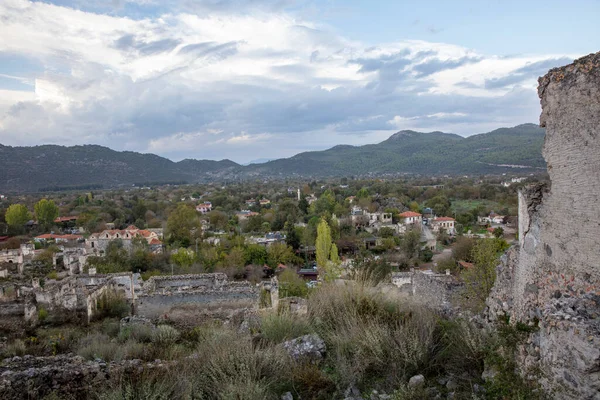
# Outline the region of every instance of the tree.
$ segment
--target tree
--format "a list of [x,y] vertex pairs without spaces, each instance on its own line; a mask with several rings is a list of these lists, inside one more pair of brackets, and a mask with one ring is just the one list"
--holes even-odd
[[463,237],[459,237],[455,245],[453,246],[452,251],[453,258],[457,261],[473,262],[472,251],[475,244],[475,239],[471,238]]
[[178,243],[183,247],[188,247],[192,243],[193,239],[199,237],[201,232],[199,219],[196,210],[185,204],[179,204],[175,210],[170,213],[167,222],[167,238],[170,243]]
[[504,229],[502,227],[498,227],[493,230],[493,235],[497,238],[501,238],[504,234]]
[[312,214],[321,215],[325,214],[330,215],[334,210],[336,203],[335,195],[331,190],[327,190],[310,206],[310,210]]
[[245,250],[245,263],[246,265],[250,264],[257,265],[262,267],[267,261],[268,256],[266,248],[260,245],[256,244],[252,244],[247,246]]
[[474,263],[474,267],[464,271],[461,275],[465,283],[465,288],[468,298],[475,301],[473,305],[478,309],[483,307],[487,298],[488,297],[495,282],[496,276],[496,267],[498,263],[498,258],[501,251],[499,251],[503,246],[499,245],[496,239],[482,239],[477,241],[472,250],[472,256]]
[[179,248],[177,251],[171,254],[171,262],[187,270],[194,263],[195,259],[195,255],[193,251],[185,248]]
[[5,219],[8,225],[12,228],[19,230],[21,230],[26,223],[31,219],[31,214],[24,205],[18,204],[13,204],[8,207],[5,215]]
[[401,242],[401,247],[404,253],[408,259],[414,258],[417,254],[419,249],[421,234],[417,229],[412,229],[407,232],[404,235]]
[[267,249],[268,257],[267,262],[270,267],[274,268],[281,264],[287,265],[290,264],[295,264],[297,258],[294,253],[292,248],[286,244],[280,243],[272,243]]
[[218,230],[223,230],[227,227],[228,219],[228,215],[222,211],[214,210],[210,212],[209,211],[208,215],[210,223],[211,226]]
[[322,218],[317,228],[316,249],[317,266],[324,272],[324,279],[327,281],[332,281],[339,277],[341,271],[339,271],[339,259],[337,247],[332,241],[330,228],[326,220]]
[[279,294],[281,298],[288,297],[306,297],[308,294],[308,288],[305,283],[303,279],[298,276],[294,271],[288,269],[283,272],[279,277]]
[[450,210],[451,204],[447,197],[442,195],[438,195],[425,202],[425,206],[432,208],[437,215],[442,216],[446,216],[450,214]]
[[42,199],[34,205],[34,209],[36,218],[39,224],[46,230],[50,228],[59,214],[59,210],[53,200]]
[[301,239],[297,229],[296,228],[292,222],[291,224],[288,220],[285,224],[286,244],[290,246],[295,250],[299,250],[300,244]]

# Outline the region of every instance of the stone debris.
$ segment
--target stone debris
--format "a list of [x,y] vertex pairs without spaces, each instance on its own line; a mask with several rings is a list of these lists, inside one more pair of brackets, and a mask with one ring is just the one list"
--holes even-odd
[[408,386],[412,388],[416,388],[423,387],[425,382],[425,379],[423,375],[415,375],[409,379]]
[[322,360],[326,351],[326,346],[324,341],[317,334],[312,334],[306,335],[300,337],[283,343],[283,346],[291,357],[297,361],[306,361],[316,363]]

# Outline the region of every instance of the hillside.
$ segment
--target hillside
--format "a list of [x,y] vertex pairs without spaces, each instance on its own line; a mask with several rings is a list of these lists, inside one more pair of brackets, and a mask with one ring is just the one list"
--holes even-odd
[[156,155],[131,152],[118,152],[102,146],[90,145],[68,147],[51,145],[28,147],[12,147],[0,145],[0,191],[23,191],[111,187],[123,185],[198,181],[204,179],[208,180],[219,177],[219,173],[238,167],[237,163],[227,160],[220,161],[202,160],[185,160],[178,163]]
[[326,176],[389,173],[440,174],[480,174],[501,172],[509,169],[498,165],[523,165],[531,168],[546,168],[541,153],[545,130],[533,124],[525,124],[510,128],[502,128],[488,133],[470,136],[466,138],[456,135],[439,132],[421,133],[413,131],[400,131],[379,144],[360,146],[337,146],[327,150],[301,153],[290,158],[277,160],[258,165],[252,165],[247,168],[255,174],[282,175],[292,174]]
[[188,182],[201,182],[224,179],[234,179],[255,177],[372,175],[385,173],[432,174],[479,174],[503,172],[511,169],[502,165],[520,165],[532,170],[546,167],[541,153],[545,130],[531,123],[509,128],[502,128],[494,131],[465,138],[457,135],[439,132],[422,133],[413,131],[400,131],[381,143],[361,146],[339,145],[327,150],[300,153],[290,158],[243,166],[229,160],[216,161],[187,159],[177,163],[156,155],[131,152],[118,152],[102,146],[90,145],[68,147],[51,145],[28,147],[13,147],[0,145],[0,191],[30,191],[75,188],[95,188],[137,184]]

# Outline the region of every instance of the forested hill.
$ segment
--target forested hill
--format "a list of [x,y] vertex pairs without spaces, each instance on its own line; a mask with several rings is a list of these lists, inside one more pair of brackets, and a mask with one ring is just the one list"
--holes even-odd
[[214,161],[208,160],[186,160],[174,162],[156,155],[131,152],[118,152],[102,146],[90,145],[69,147],[50,145],[30,147],[12,147],[0,145],[0,192],[55,190],[71,188],[107,188],[121,185],[196,182],[257,177],[378,175],[386,173],[399,174],[403,173],[436,175],[500,173],[510,170],[516,166],[525,166],[528,171],[546,167],[541,152],[545,130],[533,124],[525,124],[510,128],[505,128],[465,138],[457,135],[439,132],[423,133],[412,131],[400,131],[381,143],[361,146],[340,145],[327,150],[301,153],[290,158],[243,166],[229,160]]
[[[525,166],[532,171],[538,168],[545,169],[545,163],[541,153],[545,130],[534,124],[524,124],[511,128],[501,128],[488,133],[470,136],[466,138],[453,134],[438,132],[423,133],[412,131],[400,131],[381,143],[361,146],[336,146],[328,150],[301,153],[287,159],[281,159],[261,164],[248,166],[247,169],[258,175],[289,175],[342,176],[389,173],[431,174],[435,175],[454,174],[480,174],[501,172],[515,168],[514,166]],[[502,165],[510,165],[514,167],[506,167]]]

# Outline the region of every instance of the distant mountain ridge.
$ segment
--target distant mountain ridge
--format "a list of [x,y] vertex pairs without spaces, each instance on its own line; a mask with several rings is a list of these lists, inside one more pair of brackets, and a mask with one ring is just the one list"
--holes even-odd
[[503,128],[487,133],[467,137],[441,132],[424,133],[407,130],[397,132],[381,143],[360,146],[340,145],[326,150],[300,153],[288,158],[244,166],[227,159],[219,161],[187,159],[177,162],[152,154],[144,154],[128,151],[120,152],[98,145],[68,146],[46,145],[30,147],[13,147],[0,145],[0,192],[55,190],[71,188],[104,188],[131,184],[190,183],[223,180],[232,180],[256,177],[301,177],[356,176],[386,174],[412,174],[445,175],[498,173],[512,169],[508,165],[530,170],[542,169],[546,166],[541,154],[545,130],[534,124],[525,124],[510,128]]

